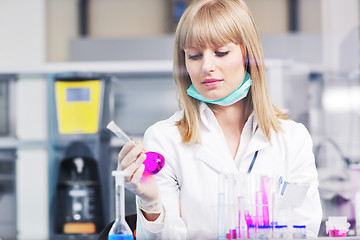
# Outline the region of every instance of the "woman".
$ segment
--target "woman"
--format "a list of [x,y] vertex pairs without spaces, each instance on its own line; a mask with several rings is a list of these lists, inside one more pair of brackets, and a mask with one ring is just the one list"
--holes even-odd
[[[247,7],[242,0],[195,0],[187,9],[180,20],[175,34],[174,61],[174,78],[180,94],[180,102],[182,109],[166,120],[158,122],[147,130],[144,137],[144,144],[131,142],[125,145],[119,154],[119,168],[127,172],[126,187],[137,195],[138,214],[137,227],[137,239],[206,239],[217,238],[216,218],[214,214],[218,203],[218,174],[223,173],[245,173],[278,176],[290,183],[305,183],[310,185],[304,200],[299,207],[292,210],[291,217],[299,224],[306,224],[308,232],[314,236],[318,234],[321,218],[321,210],[311,137],[303,125],[287,119],[285,115],[272,104],[267,91],[264,61],[260,40],[253,20]],[[145,155],[143,150],[159,152],[165,156],[166,164],[157,176],[143,176]]]

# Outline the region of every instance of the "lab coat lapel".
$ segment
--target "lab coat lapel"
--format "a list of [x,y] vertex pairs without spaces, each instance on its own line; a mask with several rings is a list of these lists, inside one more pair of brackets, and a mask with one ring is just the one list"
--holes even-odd
[[[248,156],[249,154],[253,155],[255,152],[265,148],[269,146],[271,144],[270,143],[260,128],[259,128],[256,116],[253,113],[250,117],[252,122],[252,129],[253,135],[244,153],[244,157]],[[271,135],[275,134],[273,130],[271,133]]]
[[[266,137],[260,129],[257,129],[249,143],[249,144],[244,154],[241,166],[240,165],[240,170],[243,171],[247,171],[250,166],[254,156],[255,152],[258,151],[257,157],[256,159],[261,158],[262,157],[261,150],[266,148],[271,145],[270,144]],[[254,164],[254,168],[256,168],[256,160],[255,160]]]
[[251,154],[255,152],[265,148],[270,145],[270,144],[266,137],[260,129],[257,129],[257,130],[254,135],[250,141],[246,151],[245,152],[245,157],[247,154]]

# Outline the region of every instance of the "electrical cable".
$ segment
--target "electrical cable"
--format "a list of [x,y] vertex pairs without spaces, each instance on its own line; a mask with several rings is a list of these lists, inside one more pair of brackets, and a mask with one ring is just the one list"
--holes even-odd
[[319,154],[321,149],[325,143],[330,143],[330,144],[336,151],[339,155],[341,159],[345,162],[347,168],[352,164],[356,164],[360,163],[359,161],[353,162],[350,159],[350,158],[344,155],[339,146],[333,139],[327,137],[317,145],[314,151],[315,161],[317,167],[318,165],[318,160]]

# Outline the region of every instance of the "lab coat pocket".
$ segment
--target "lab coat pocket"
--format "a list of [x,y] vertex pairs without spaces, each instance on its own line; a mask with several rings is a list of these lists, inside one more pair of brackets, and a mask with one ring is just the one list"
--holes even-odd
[[308,191],[310,186],[309,184],[301,183],[289,183],[285,182],[288,184],[283,184],[281,188],[282,190],[281,189],[280,205],[292,207],[298,207],[302,205],[305,199],[305,197]]

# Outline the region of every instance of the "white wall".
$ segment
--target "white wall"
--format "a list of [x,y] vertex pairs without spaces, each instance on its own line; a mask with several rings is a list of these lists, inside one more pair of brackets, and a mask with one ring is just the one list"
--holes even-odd
[[[332,71],[356,71],[359,66],[359,0],[344,0],[340,1],[336,0],[322,0],[321,4],[322,10],[322,23],[323,45],[323,62],[326,69]],[[345,50],[349,55],[342,59],[342,54]],[[342,46],[345,42],[350,49],[347,52],[346,46]],[[341,62],[346,61],[345,65]]]
[[[40,77],[30,80],[20,77],[15,86],[16,96],[16,117],[15,115],[16,134],[20,143],[17,153],[16,170],[17,217],[18,239],[22,240],[33,239],[41,240],[48,238],[48,158],[46,149],[43,145],[38,147],[34,142],[46,142],[47,134],[47,115],[46,80]],[[14,64],[23,65],[39,64],[45,62],[46,58],[45,5],[45,0],[33,0],[29,1],[19,0],[1,0],[0,5],[0,29],[1,33],[0,42],[0,65]]]
[[17,175],[16,179],[17,195],[17,211],[18,239],[28,240],[33,239],[48,239],[48,229],[49,225],[48,216],[48,156],[47,150],[45,145],[37,143],[46,142],[47,136],[47,88],[46,79],[38,77],[27,77],[25,78],[20,78],[16,85],[16,134],[20,142],[20,146],[17,152]]
[[44,0],[34,0],[30,1],[14,0],[0,0],[0,29],[1,33],[0,42],[0,64],[23,63],[37,63],[45,61],[45,50],[44,46],[46,45],[45,32],[45,15]]

